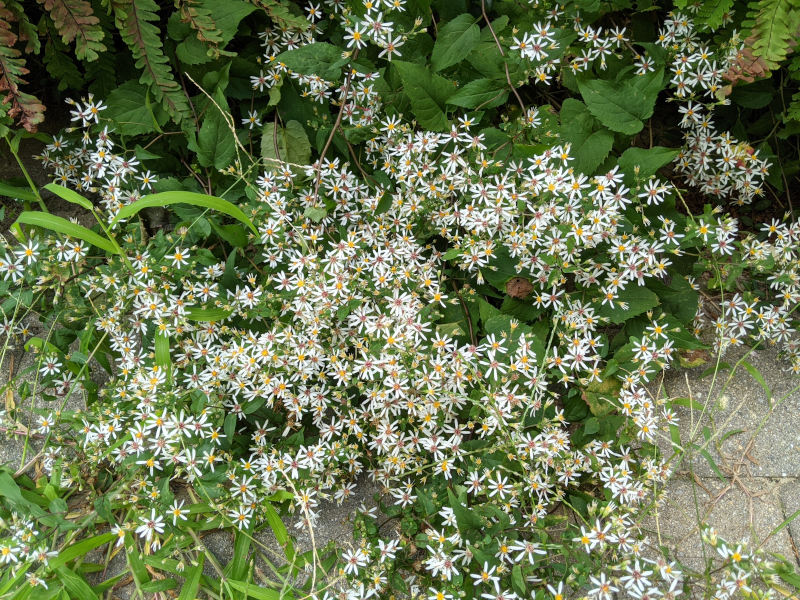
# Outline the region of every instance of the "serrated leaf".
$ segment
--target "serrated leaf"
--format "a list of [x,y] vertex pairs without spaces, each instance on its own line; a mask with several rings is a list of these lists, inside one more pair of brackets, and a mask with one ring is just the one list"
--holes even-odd
[[487,109],[499,106],[507,100],[509,93],[506,86],[502,82],[486,78],[481,78],[468,83],[459,89],[447,100],[447,104],[470,109]]
[[480,43],[480,28],[475,22],[475,18],[471,15],[467,13],[460,15],[440,28],[431,57],[431,64],[434,71],[440,71],[461,61],[469,55],[473,48]]
[[203,166],[218,169],[223,169],[231,165],[236,155],[236,143],[233,132],[225,116],[230,112],[226,98],[222,90],[218,89],[213,93],[214,102],[209,105],[198,134],[195,140],[190,140],[189,148],[197,153],[198,162]]
[[64,43],[69,44],[75,40],[75,54],[79,59],[96,60],[99,53],[106,51],[106,46],[100,42],[104,39],[104,32],[99,23],[99,19],[93,13],[91,3],[86,0],[44,0],[43,4],[50,15]]
[[401,61],[392,61],[394,66],[400,75],[406,95],[410,98],[414,116],[421,126],[432,131],[443,131],[447,129],[448,125],[445,113],[447,100],[455,93],[456,89],[449,81],[435,74],[428,68]]
[[617,408],[613,401],[618,398],[622,385],[621,381],[615,377],[608,377],[603,382],[593,381],[582,391],[581,397],[587,403],[592,414],[596,417],[601,417],[611,413]]
[[[614,301],[613,307],[608,304],[601,305],[598,311],[600,315],[609,318],[612,323],[616,324],[620,324],[659,305],[659,299],[657,295],[645,287],[636,285],[631,282],[625,289],[618,291],[618,299]],[[621,306],[621,302],[625,304],[625,306]]]
[[338,79],[341,74],[341,68],[344,64],[341,57],[342,51],[337,47],[325,42],[316,42],[280,54],[277,58],[278,62],[285,64],[292,71],[305,75],[316,75],[326,80],[330,81]]
[[306,165],[310,162],[311,152],[311,145],[305,130],[297,120],[289,120],[283,127],[272,122],[268,123],[264,126],[261,143],[261,156],[267,160],[268,168],[277,169],[279,165],[278,161],[287,162],[296,165]]
[[123,135],[132,136],[148,133],[154,130],[152,113],[156,116],[157,123],[162,126],[167,122],[168,116],[164,111],[156,110],[151,113],[147,106],[147,100],[148,88],[140,83],[133,81],[128,81],[114,90],[107,99],[108,107],[103,116],[110,119],[114,122],[116,131]]
[[[625,175],[626,181],[629,185],[633,185],[637,176],[640,181],[645,180],[656,173],[660,168],[673,161],[678,154],[678,150],[661,147],[655,147],[650,149],[638,148],[630,148],[625,151],[619,159],[618,162],[620,169]],[[635,167],[639,168],[638,173],[636,173]]]
[[626,80],[618,82],[596,79],[579,78],[577,81],[580,92],[591,113],[605,126],[614,131],[630,135],[637,133],[644,127],[643,121],[652,116],[658,92],[662,89],[663,69],[659,69],[655,73],[639,76],[630,81]]

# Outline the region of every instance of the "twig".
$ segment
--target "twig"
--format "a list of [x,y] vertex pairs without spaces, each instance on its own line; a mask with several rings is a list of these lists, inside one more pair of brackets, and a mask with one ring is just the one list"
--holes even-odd
[[[324,158],[340,125],[343,115],[349,89],[353,75],[352,69],[350,69],[346,83],[343,90],[343,95],[341,101],[340,109],[331,132],[321,153],[318,162],[318,169],[314,193],[314,203],[318,198],[318,192],[320,184]],[[359,50],[354,51],[353,60],[357,58]]]
[[[485,4],[485,0],[481,0],[482,14],[502,56],[504,57],[505,53],[493,29],[490,21],[486,12]],[[518,101],[522,110],[523,118],[526,113],[526,109],[524,104],[516,89],[511,81],[507,64],[504,60],[504,64],[507,81]]]

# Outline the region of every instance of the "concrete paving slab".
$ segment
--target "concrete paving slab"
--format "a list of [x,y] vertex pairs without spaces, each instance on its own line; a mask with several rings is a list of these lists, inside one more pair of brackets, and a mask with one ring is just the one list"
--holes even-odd
[[[783,369],[783,363],[772,348],[750,353],[745,360],[761,374],[772,394],[769,402],[765,388],[741,365],[731,379],[729,370],[720,371],[714,381],[713,376],[699,377],[713,362],[695,369],[674,369],[666,372],[663,381],[656,381],[649,388],[652,394],[665,393],[670,399],[690,398],[694,407],[675,406],[680,423],[681,442],[685,445],[691,440],[698,444],[704,444],[703,429],[707,428],[714,441],[706,447],[714,462],[724,471],[731,471],[738,466],[739,471],[757,477],[800,477],[800,379],[791,377]],[[715,471],[706,459],[696,454],[691,466],[694,473],[701,477],[715,476]],[[723,359],[732,365],[746,354],[746,348],[728,351]],[[666,456],[671,456],[672,450],[666,432],[658,442]],[[689,471],[689,464],[684,460],[678,470]],[[716,442],[724,439],[720,445],[721,455],[716,448]]]
[[760,547],[769,552],[776,552],[788,557],[794,556],[791,536],[786,528],[769,536],[785,519],[782,497],[789,492],[788,485],[796,481],[761,478],[753,478],[742,482],[745,488],[733,482],[724,483],[717,478],[699,478],[695,481],[686,477],[676,476],[667,484],[665,496],[657,511],[643,522],[644,529],[649,531],[653,542],[669,549],[673,556],[690,568],[702,568],[706,559],[715,555],[713,549],[701,543],[699,523],[714,528],[719,536],[732,543],[747,543],[748,550],[753,551]]

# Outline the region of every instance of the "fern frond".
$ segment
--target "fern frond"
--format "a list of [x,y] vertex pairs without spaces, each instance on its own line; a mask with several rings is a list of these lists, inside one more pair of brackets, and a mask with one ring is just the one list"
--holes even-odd
[[286,27],[296,28],[304,31],[311,27],[311,23],[302,15],[296,15],[291,12],[288,7],[279,0],[249,0],[254,4],[264,10],[272,20],[276,22],[279,26]]
[[49,13],[64,43],[69,44],[74,40],[76,44],[75,53],[79,59],[96,60],[99,52],[105,51],[106,47],[101,42],[104,37],[104,31],[99,25],[99,19],[94,15],[91,4],[86,0],[38,0]]
[[4,2],[0,0],[0,91],[7,93],[3,103],[12,105],[6,114],[13,119],[19,118],[19,123],[28,131],[35,132],[38,124],[44,120],[45,106],[35,97],[20,91],[20,85],[27,83],[21,78],[29,72],[25,65],[25,61],[21,58],[21,52],[14,47],[19,37],[12,31],[9,22],[15,18],[13,12],[9,10]]
[[89,85],[89,91],[99,97],[105,98],[116,89],[117,85],[116,72],[116,56],[112,51],[107,51],[99,55],[98,60],[86,63],[85,65],[87,79],[92,82]]
[[136,67],[142,70],[140,82],[150,86],[157,101],[161,103],[169,114],[177,121],[189,115],[189,107],[185,96],[181,88],[175,80],[162,49],[161,32],[152,22],[158,20],[157,12],[158,7],[153,0],[112,0],[116,21],[122,37],[130,49],[136,62]]
[[54,79],[58,81],[58,89],[62,91],[68,88],[79,89],[83,87],[83,79],[77,67],[68,54],[70,48],[59,37],[59,32],[56,25],[49,16],[45,15],[41,25],[42,33],[46,38],[44,60],[47,70]]
[[212,11],[205,7],[197,0],[176,0],[176,8],[178,8],[181,22],[189,24],[197,33],[198,39],[203,42],[216,45],[223,42],[222,32],[218,28],[212,16]]
[[13,15],[14,19],[19,25],[19,41],[27,42],[24,52],[28,54],[32,53],[39,54],[41,47],[37,26],[31,23],[23,7],[15,0],[5,0],[5,6]]
[[697,20],[702,23],[705,23],[710,29],[715,30],[721,26],[726,15],[730,11],[734,4],[734,0],[709,0],[701,4],[697,16]]
[[797,37],[800,32],[800,8],[791,0],[760,0],[749,5],[753,12],[748,14],[755,19],[743,24],[751,27],[752,52],[754,56],[762,58],[768,69],[774,71],[798,43]]

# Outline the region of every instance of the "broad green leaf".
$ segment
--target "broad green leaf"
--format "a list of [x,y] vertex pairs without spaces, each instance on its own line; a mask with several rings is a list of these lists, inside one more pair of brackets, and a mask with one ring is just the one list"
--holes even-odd
[[234,134],[225,116],[230,113],[229,107],[223,91],[218,89],[213,94],[214,103],[210,104],[206,110],[206,114],[196,138],[192,137],[189,142],[189,149],[197,152],[197,159],[201,166],[219,169],[224,169],[232,163],[236,155],[236,145]]
[[447,490],[449,505],[453,510],[455,515],[459,530],[464,534],[471,532],[477,532],[484,527],[484,523],[476,511],[466,507],[454,494],[450,489]]
[[431,57],[431,63],[434,71],[440,71],[459,62],[465,58],[480,41],[480,28],[475,22],[475,18],[468,13],[460,15],[451,21],[440,27],[437,39],[435,43]]
[[327,216],[327,209],[323,207],[307,207],[304,212],[304,216],[310,219],[316,223],[318,223]]
[[672,277],[669,287],[655,278],[647,278],[646,283],[647,288],[656,293],[663,304],[680,323],[687,324],[694,318],[698,307],[698,293],[684,277],[674,272],[670,272]]
[[613,134],[601,126],[582,102],[574,99],[566,99],[563,104],[560,115],[562,125],[561,130],[561,138],[563,142],[571,144],[570,155],[576,159],[568,165],[578,173],[593,174],[608,156],[612,148],[614,140]]
[[[599,307],[599,315],[609,318],[612,323],[616,324],[620,324],[659,305],[659,299],[657,295],[645,287],[636,285],[631,283],[624,289],[618,292],[618,298],[613,301],[613,307],[607,303]],[[621,301],[625,303],[625,306],[620,305]]]
[[188,204],[212,209],[235,218],[249,227],[255,234],[259,233],[252,222],[238,207],[227,201],[217,197],[191,192],[175,191],[152,194],[122,208],[111,223],[111,227],[121,220],[126,219],[149,207],[163,207],[175,204]]
[[[629,185],[633,185],[637,176],[640,181],[645,180],[656,173],[660,168],[673,161],[678,154],[678,150],[661,147],[655,147],[650,149],[638,148],[630,148],[625,151],[619,159],[618,162],[620,169],[625,175],[626,181]],[[638,173],[635,171],[638,166]]]
[[234,312],[220,308],[205,309],[195,308],[190,308],[185,311],[187,319],[200,322],[217,322],[229,317]]
[[617,409],[617,405],[613,403],[619,396],[622,384],[620,380],[615,377],[610,377],[601,382],[593,381],[582,391],[581,398],[587,403],[592,414],[596,417],[601,417],[611,413]]
[[[208,10],[213,19],[217,35],[216,46],[221,50],[233,38],[241,21],[248,15],[259,8],[254,4],[240,0],[199,0],[196,7],[201,10]],[[209,45],[199,40],[196,32],[189,27],[188,34],[176,48],[176,55],[183,62],[187,64],[203,64],[212,60],[214,55],[209,56]]]
[[652,116],[658,92],[662,89],[663,69],[657,71],[619,82],[581,77],[577,81],[580,92],[591,113],[605,126],[614,131],[630,135],[637,133],[644,127],[643,121]]
[[16,224],[25,224],[42,227],[60,233],[82,240],[103,250],[112,254],[118,254],[119,252],[116,246],[109,240],[92,231],[85,227],[75,224],[68,220],[51,214],[35,211],[25,211],[17,218]]
[[267,168],[277,169],[280,161],[304,166],[309,164],[311,156],[311,145],[304,127],[296,120],[287,121],[284,127],[280,126],[276,127],[275,122],[269,122],[264,126],[261,143],[261,156],[267,160]]
[[459,89],[447,100],[447,104],[470,109],[475,109],[479,108],[484,109],[492,108],[502,104],[508,99],[508,93],[507,86],[498,81],[486,78],[481,78],[468,83]]
[[148,106],[148,88],[135,80],[131,80],[116,88],[108,97],[106,101],[108,106],[102,116],[113,121],[115,131],[126,136],[133,136],[148,133],[154,130],[153,119],[153,114],[159,126],[164,126],[170,117],[157,104],[152,113]]
[[51,183],[44,186],[45,189],[67,201],[78,205],[91,211],[94,208],[92,202],[70,189],[63,186]]
[[180,593],[178,600],[194,600],[199,586],[206,555],[202,552],[198,557],[197,564],[193,566],[186,572],[185,577],[186,579]]
[[449,81],[431,72],[428,68],[401,61],[392,61],[394,66],[400,75],[406,95],[410,98],[414,116],[419,124],[423,127],[433,131],[445,131],[448,126],[445,110],[447,100],[455,93],[455,88]]
[[341,74],[341,68],[347,62],[342,59],[342,51],[337,47],[325,42],[317,42],[313,44],[308,44],[281,54],[277,57],[278,62],[285,64],[292,71],[305,75],[316,75],[327,81],[337,80]]

